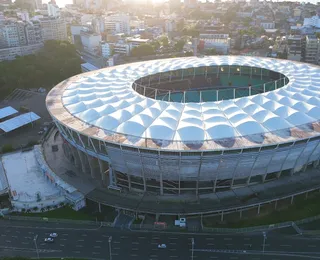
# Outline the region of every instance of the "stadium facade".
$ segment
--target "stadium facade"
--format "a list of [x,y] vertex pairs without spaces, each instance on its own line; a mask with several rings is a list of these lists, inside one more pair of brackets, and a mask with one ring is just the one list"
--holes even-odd
[[214,56],[199,58],[195,57],[147,61],[142,63],[135,63],[112,67],[75,76],[60,83],[48,94],[46,102],[48,110],[65,142],[65,152],[67,157],[85,172],[89,172],[93,178],[99,179],[108,187],[161,194],[197,194],[212,193],[279,179],[283,176],[291,176],[306,169],[309,165],[318,166],[320,157],[320,68],[312,65],[290,61],[256,57],[228,56]]

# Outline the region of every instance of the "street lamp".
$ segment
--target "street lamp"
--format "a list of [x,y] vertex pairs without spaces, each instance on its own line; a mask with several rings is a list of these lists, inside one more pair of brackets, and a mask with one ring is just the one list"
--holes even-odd
[[265,251],[265,242],[267,238],[266,233],[267,232],[263,232],[263,254]]
[[39,253],[37,243],[38,234],[37,236],[36,234],[33,240],[35,244],[36,251],[37,255],[37,259],[41,259],[39,257]]
[[191,260],[195,259],[194,258],[194,238],[191,238],[192,244],[192,251]]
[[108,240],[109,244],[109,259],[112,260],[111,246],[112,238],[112,236],[110,236]]

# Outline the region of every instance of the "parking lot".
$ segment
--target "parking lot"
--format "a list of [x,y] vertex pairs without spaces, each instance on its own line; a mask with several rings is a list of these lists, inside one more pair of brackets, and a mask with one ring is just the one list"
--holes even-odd
[[52,121],[47,110],[45,104],[46,93],[40,93],[22,90],[16,89],[4,100],[0,102],[0,108],[10,106],[18,110],[20,114],[26,113],[28,110],[35,113],[42,118],[33,123],[20,128],[8,133],[0,135],[0,148],[5,145],[10,145],[14,148],[24,147],[30,143],[34,143],[41,139],[41,134],[38,132],[42,131],[46,124],[44,124]]

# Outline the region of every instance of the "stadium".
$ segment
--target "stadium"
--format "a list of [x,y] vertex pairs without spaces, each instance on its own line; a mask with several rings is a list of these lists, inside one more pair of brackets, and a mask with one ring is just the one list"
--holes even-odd
[[210,56],[156,60],[127,64],[85,73],[68,79],[55,86],[48,95],[46,101],[47,108],[60,133],[64,140],[66,157],[84,171],[90,172],[91,177],[102,182],[106,188],[138,192],[147,192],[160,195],[173,194],[209,194],[277,180],[285,176],[289,178],[311,166],[318,166],[320,157],[320,124],[320,68],[309,64],[268,58],[235,56]]

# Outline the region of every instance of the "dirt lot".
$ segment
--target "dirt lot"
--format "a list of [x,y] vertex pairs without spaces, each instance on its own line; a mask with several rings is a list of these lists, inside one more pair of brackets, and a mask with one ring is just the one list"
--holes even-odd
[[[11,132],[0,135],[0,148],[5,145],[11,145],[15,148],[26,146],[28,143],[37,141],[41,139],[41,134],[40,136],[38,132],[42,130],[44,126],[44,123],[52,121],[46,108],[45,103],[46,93],[40,93],[21,90],[17,89],[9,95],[4,101],[0,101],[0,108],[11,106],[19,111],[21,107],[26,107],[30,112],[34,112],[42,118],[31,124],[27,125]],[[26,111],[22,111],[18,113],[21,114],[28,112]],[[17,116],[17,114],[13,116]]]

